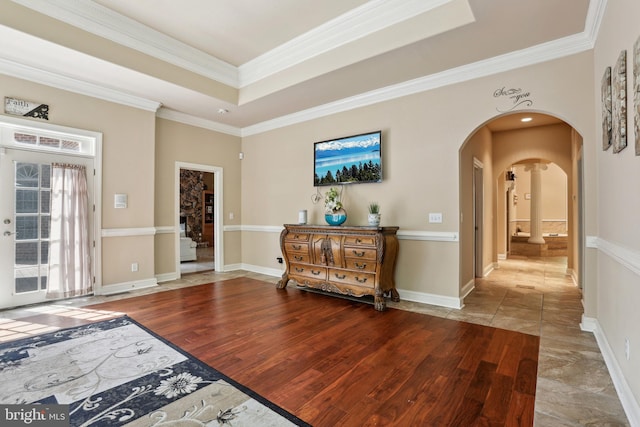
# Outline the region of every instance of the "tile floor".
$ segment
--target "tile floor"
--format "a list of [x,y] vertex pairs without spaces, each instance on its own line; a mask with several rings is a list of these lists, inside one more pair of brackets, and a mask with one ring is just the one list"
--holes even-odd
[[[539,335],[541,339],[537,384],[535,426],[540,427],[589,426],[625,426],[629,425],[594,337],[591,333],[581,331],[579,327],[582,313],[581,293],[566,274],[566,257],[552,258],[524,258],[504,260],[488,277],[478,280],[475,289],[465,300],[465,308],[458,310],[404,301],[397,303],[390,302],[387,306],[443,317]],[[188,286],[192,286],[242,276],[252,277],[275,284],[279,278],[241,271],[223,273],[209,272],[184,275],[180,280],[163,283],[157,287],[118,295],[78,298],[50,304],[0,311],[0,333],[3,323],[49,310],[67,309],[68,315],[87,316],[91,314],[76,308],[95,303]],[[17,334],[29,334],[30,331],[19,328]]]

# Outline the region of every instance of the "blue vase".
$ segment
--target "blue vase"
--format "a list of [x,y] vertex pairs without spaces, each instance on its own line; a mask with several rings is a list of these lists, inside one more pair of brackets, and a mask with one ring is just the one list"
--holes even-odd
[[347,217],[346,211],[343,210],[345,209],[341,209],[331,214],[325,214],[325,219],[328,224],[334,226],[338,226],[342,224],[346,221]]

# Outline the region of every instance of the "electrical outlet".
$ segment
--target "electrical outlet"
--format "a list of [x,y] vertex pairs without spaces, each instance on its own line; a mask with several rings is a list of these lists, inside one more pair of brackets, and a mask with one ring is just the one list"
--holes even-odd
[[443,220],[442,213],[429,213],[429,223],[442,223]]
[[139,267],[138,264],[139,263],[132,263],[131,266],[131,271],[133,272],[137,272]]
[[626,360],[630,360],[630,343],[629,338],[625,338],[624,346],[625,352],[625,356]]
[[276,258],[278,263],[281,264],[283,264],[283,259],[282,257],[278,257]]

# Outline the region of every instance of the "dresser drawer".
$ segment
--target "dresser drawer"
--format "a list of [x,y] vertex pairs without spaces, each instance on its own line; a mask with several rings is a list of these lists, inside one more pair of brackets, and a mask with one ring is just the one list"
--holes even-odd
[[288,252],[290,262],[311,264],[311,261],[310,256],[308,252],[305,253],[301,252],[289,251],[291,252]]
[[354,285],[371,288],[375,287],[375,274],[364,272],[358,272],[350,271],[339,269],[329,269],[328,274],[329,275],[328,280],[332,282]]
[[294,279],[295,276],[306,277],[313,279],[320,280],[327,280],[327,268],[323,267],[309,265],[299,264],[292,264],[290,270],[290,274]]
[[345,258],[361,259],[366,260],[376,260],[377,250],[373,248],[359,247],[350,247],[344,246],[344,252]]
[[344,241],[344,246],[376,246],[376,236],[355,236],[351,235],[349,236],[345,236]]
[[375,260],[364,259],[356,258],[345,258],[345,268],[347,269],[375,273],[376,269],[376,264]]
[[308,242],[310,239],[310,234],[308,233],[298,233],[292,232],[294,233],[289,233],[285,236],[285,240],[287,241],[291,241]]
[[289,241],[285,241],[284,246],[286,253],[291,254],[298,252],[303,253],[308,255],[309,253],[309,244],[306,242]]

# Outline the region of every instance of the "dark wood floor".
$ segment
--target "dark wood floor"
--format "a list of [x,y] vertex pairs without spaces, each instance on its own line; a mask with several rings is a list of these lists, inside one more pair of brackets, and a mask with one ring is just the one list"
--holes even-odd
[[90,308],[123,312],[171,342],[315,426],[532,426],[533,422],[539,339],[535,336],[393,309],[378,313],[370,305],[289,288],[279,291],[271,284],[247,278],[240,278],[205,285],[158,293],[95,305]]

